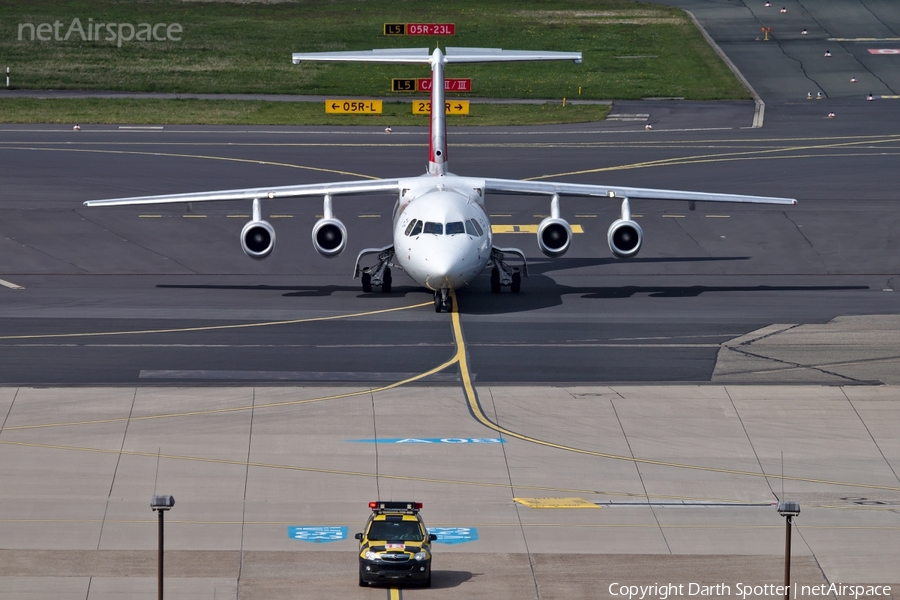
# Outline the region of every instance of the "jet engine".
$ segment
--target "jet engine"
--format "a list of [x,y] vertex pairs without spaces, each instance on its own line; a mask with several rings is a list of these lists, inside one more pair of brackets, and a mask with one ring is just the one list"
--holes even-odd
[[259,200],[255,199],[253,205],[253,216],[252,220],[246,223],[242,229],[240,236],[241,245],[242,249],[247,256],[256,260],[262,260],[269,256],[274,248],[276,238],[274,229],[271,224],[261,218],[261,211]]
[[640,226],[635,221],[628,219],[618,219],[611,224],[608,233],[608,242],[611,252],[618,258],[631,258],[637,255],[641,247],[643,235]]
[[541,250],[546,256],[553,257],[559,257],[565,254],[569,247],[571,241],[572,233],[571,228],[568,222],[561,218],[547,217],[539,224],[537,235],[538,243]]
[[337,219],[332,217],[330,218],[323,218],[317,221],[312,230],[312,242],[315,249],[320,255],[330,258],[337,256],[345,249],[347,238],[347,230],[343,223]]
[[554,194],[551,199],[551,205],[550,216],[542,220],[539,225],[537,235],[539,248],[547,257],[558,257],[564,255],[568,249],[572,238],[572,231],[568,222],[561,217],[560,208],[560,199],[558,194]]

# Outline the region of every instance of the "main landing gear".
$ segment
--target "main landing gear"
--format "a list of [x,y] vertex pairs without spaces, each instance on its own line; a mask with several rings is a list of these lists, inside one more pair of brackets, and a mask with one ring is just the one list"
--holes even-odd
[[[380,287],[383,293],[390,293],[392,288],[392,276],[390,267],[395,266],[392,262],[395,255],[393,245],[378,249],[372,248],[363,250],[358,256],[354,272],[354,278],[360,277],[362,285],[362,289],[364,293],[371,293],[373,287]],[[370,254],[378,254],[378,262],[375,266],[369,267],[360,267],[360,260],[365,256]]]
[[434,304],[435,312],[452,312],[452,298],[450,295],[450,291],[448,287],[434,292]]
[[[488,266],[491,266],[490,285],[492,293],[500,293],[502,287],[508,286],[513,294],[520,292],[522,275],[528,277],[527,268],[527,263],[524,255],[520,250],[513,248],[504,248],[492,247],[491,256]],[[511,267],[506,263],[507,255],[513,255],[514,258],[521,259],[522,263],[522,267]]]

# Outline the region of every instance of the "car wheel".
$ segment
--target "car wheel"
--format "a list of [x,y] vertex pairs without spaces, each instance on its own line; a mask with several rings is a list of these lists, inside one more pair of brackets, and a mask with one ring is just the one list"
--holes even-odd
[[430,588],[432,584],[432,579],[430,567],[428,573],[428,574],[426,579],[423,584],[423,587],[428,588]]
[[359,575],[359,581],[358,583],[359,587],[368,587],[368,583],[365,581],[364,580],[361,573]]

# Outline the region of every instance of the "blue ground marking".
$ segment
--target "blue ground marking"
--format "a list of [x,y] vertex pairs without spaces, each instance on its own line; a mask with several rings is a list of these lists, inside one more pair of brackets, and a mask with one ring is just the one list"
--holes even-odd
[[437,535],[436,543],[451,544],[459,544],[478,540],[477,528],[473,527],[433,527],[428,529],[428,533]]
[[362,439],[346,440],[350,442],[361,443],[405,444],[490,444],[505,443],[505,440],[501,438],[381,438],[377,439]]
[[348,527],[344,526],[288,526],[288,537],[296,540],[313,543],[325,543],[343,540],[347,538]]

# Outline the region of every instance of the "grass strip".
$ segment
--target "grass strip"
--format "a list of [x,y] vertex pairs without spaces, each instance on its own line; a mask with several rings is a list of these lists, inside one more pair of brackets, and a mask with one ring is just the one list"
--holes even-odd
[[[578,98],[603,99],[637,99],[647,97],[683,97],[690,100],[745,99],[749,96],[681,10],[623,0],[461,0],[436,4],[409,0],[315,0],[272,2],[85,0],[0,0],[0,67],[11,66],[13,86],[22,89],[80,89],[191,93],[274,93],[355,96],[382,96],[389,94],[391,77],[428,77],[427,66],[313,63],[291,65],[290,52],[354,50],[391,47],[464,46],[583,51],[585,63],[533,63],[494,65],[449,65],[446,76],[473,78],[472,96],[507,98]],[[121,34],[126,23],[140,31],[140,23],[179,25],[178,40],[107,41],[110,30]],[[453,37],[383,36],[384,23],[435,23],[455,23],[457,34]],[[80,32],[89,29],[95,35],[83,40]]]

